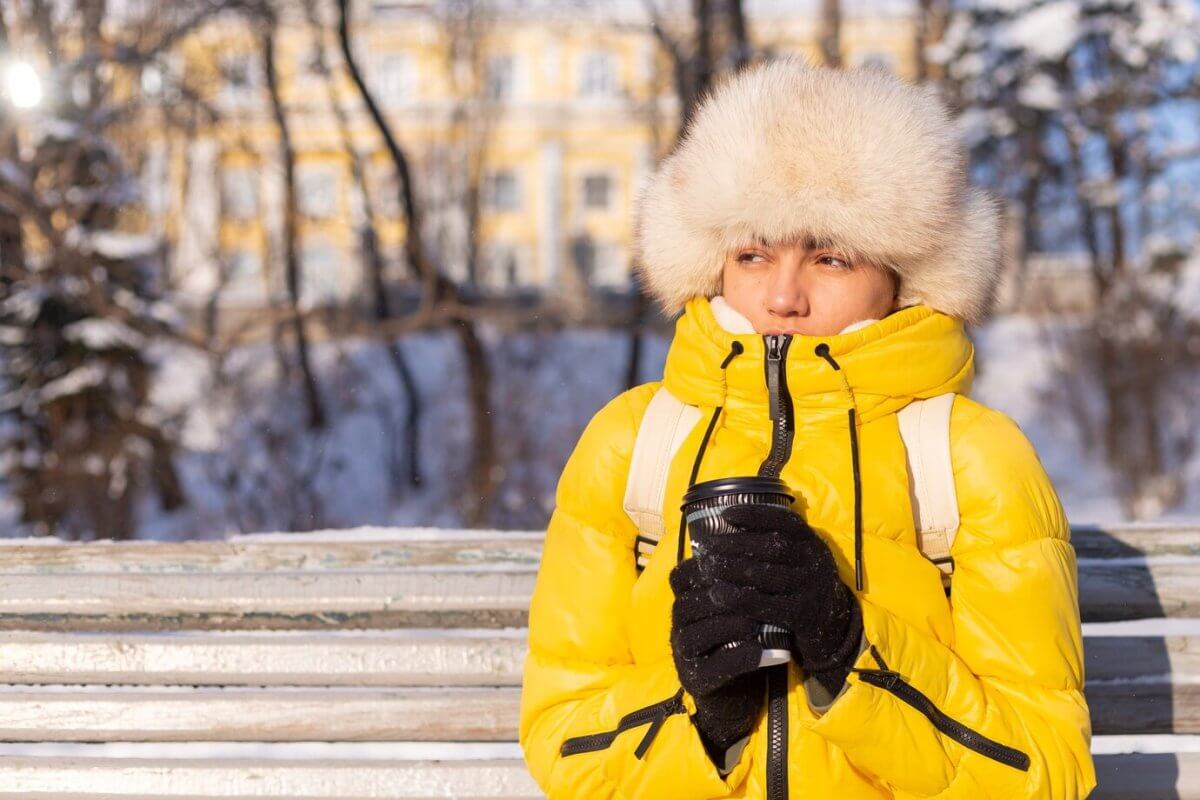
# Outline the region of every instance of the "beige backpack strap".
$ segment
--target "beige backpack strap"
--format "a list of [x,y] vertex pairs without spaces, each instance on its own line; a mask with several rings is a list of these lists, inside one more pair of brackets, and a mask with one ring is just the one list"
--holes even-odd
[[910,496],[919,545],[922,551],[941,571],[944,589],[948,595],[954,564],[951,551],[959,525],[959,513],[950,450],[950,417],[955,394],[946,394],[912,402],[898,413],[900,431],[907,453]]
[[664,532],[663,507],[669,468],[674,455],[701,417],[700,409],[686,404],[679,400],[664,387],[660,387],[653,396],[640,423],[628,475],[623,508],[639,529],[636,547],[636,561],[638,572],[644,569]]

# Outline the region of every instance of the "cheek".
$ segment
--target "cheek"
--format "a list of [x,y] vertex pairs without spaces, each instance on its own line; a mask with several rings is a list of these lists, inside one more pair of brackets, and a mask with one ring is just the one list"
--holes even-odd
[[814,297],[814,308],[822,308],[829,319],[844,326],[871,317],[880,318],[887,314],[886,310],[889,305],[888,287],[865,273],[858,275],[848,276],[837,281],[825,281],[813,290],[815,294],[820,292],[820,297]]
[[727,266],[723,273],[722,284],[722,294],[726,300],[737,307],[747,307],[753,304],[759,287],[759,283],[752,274],[748,274],[746,270],[741,270]]

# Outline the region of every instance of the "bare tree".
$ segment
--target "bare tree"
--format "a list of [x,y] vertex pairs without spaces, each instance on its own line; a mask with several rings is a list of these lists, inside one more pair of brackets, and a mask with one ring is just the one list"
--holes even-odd
[[[349,31],[349,0],[338,0],[338,33],[344,62],[376,128],[383,139],[397,173],[401,205],[405,220],[405,250],[410,268],[416,271],[422,286],[418,314],[449,300],[455,307],[466,305],[458,286],[427,256],[421,240],[422,217],[408,157],[392,131],[364,79],[352,50]],[[494,467],[496,458],[490,396],[490,370],[485,349],[479,338],[474,321],[468,316],[452,311],[449,320],[462,348],[468,372],[468,406],[471,410],[474,441],[467,483],[473,490],[463,495],[464,516],[470,526],[482,525],[494,498],[497,481]]]
[[831,67],[839,68],[843,65],[841,39],[842,23],[841,0],[822,0],[822,11],[820,19],[819,47],[824,65]]
[[[51,7],[45,2],[0,6],[0,37],[5,51],[37,54],[24,64],[32,77],[38,72],[66,90],[42,107],[19,117],[6,113],[0,123],[5,172],[0,188],[0,282],[4,289],[0,312],[0,382],[4,388],[3,448],[12,455],[4,474],[21,506],[22,520],[40,532],[82,537],[128,538],[136,533],[136,505],[149,488],[165,510],[177,509],[188,500],[174,466],[175,421],[155,416],[148,397],[155,366],[146,353],[150,342],[164,339],[203,346],[180,328],[164,302],[164,242],[122,230],[120,214],[141,197],[131,164],[140,161],[144,140],[126,131],[151,102],[144,96],[125,97],[120,87],[223,5],[206,1],[184,10],[162,9],[122,27],[117,41],[104,34],[111,10],[103,0]],[[14,30],[33,41],[13,41]]]
[[915,78],[919,83],[929,79],[944,77],[939,64],[930,60],[928,51],[942,42],[951,10],[951,0],[917,0],[914,56]]
[[[277,14],[269,4],[263,4],[257,15],[259,46],[272,113],[279,140],[279,155],[284,174],[284,233],[283,237],[285,280],[289,299],[293,312],[300,307],[302,292],[298,247],[298,213],[295,167],[296,160],[287,113],[280,94],[276,68],[276,40]],[[296,313],[291,320],[308,411],[308,425],[315,430],[326,427],[327,419],[309,354],[309,340],[304,317]]]
[[[351,166],[354,190],[359,193],[361,216],[358,239],[370,287],[373,315],[382,323],[396,316],[388,292],[385,271],[386,263],[381,250],[373,203],[363,163],[353,140],[345,111],[335,89],[335,74],[329,65],[326,55],[326,28],[320,17],[317,0],[304,0],[306,17],[315,42],[313,66],[323,79],[328,95],[328,102]],[[422,402],[415,378],[397,338],[389,337],[386,342],[386,349],[406,402],[403,455],[407,466],[408,482],[413,488],[420,488],[423,482],[420,465],[419,436]],[[393,475],[393,488],[397,483]]]
[[[1180,467],[1196,446],[1196,433],[1185,424],[1180,391],[1200,368],[1200,324],[1179,302],[1177,291],[1190,267],[1188,235],[1174,220],[1195,216],[1195,208],[1177,208],[1159,198],[1188,179],[1180,168],[1175,130],[1161,121],[1167,108],[1200,110],[1200,41],[1189,5],[1168,0],[1162,4],[1065,5],[1052,8],[1035,3],[994,6],[965,4],[949,23],[939,58],[945,62],[946,85],[976,122],[973,156],[1001,194],[1021,201],[1025,248],[1037,251],[1075,251],[1084,255],[1091,279],[1086,316],[1076,324],[1046,326],[1064,373],[1053,399],[1072,414],[1084,442],[1104,459],[1117,479],[1117,490],[1127,514],[1150,517],[1180,502],[1183,492]],[[1061,15],[1054,23],[1073,34],[1045,41],[1031,34],[1049,13]]]
[[[748,66],[753,60],[754,50],[748,35],[743,0],[692,0],[690,30],[683,32],[673,32],[654,0],[643,0],[652,33],[661,48],[670,59],[674,91],[679,100],[679,113],[675,131],[675,142],[686,133],[695,109],[718,75],[724,72],[736,72]],[[635,280],[632,302],[629,344],[625,375],[625,388],[631,388],[640,382],[642,354],[642,333],[650,306],[643,286]]]

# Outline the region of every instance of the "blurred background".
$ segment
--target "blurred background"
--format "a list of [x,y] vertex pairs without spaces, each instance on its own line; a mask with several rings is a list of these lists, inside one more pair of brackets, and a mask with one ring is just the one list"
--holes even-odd
[[706,88],[748,64],[794,52],[841,68],[865,65],[936,85],[958,114],[977,180],[1004,199],[1006,276],[995,320],[971,332],[979,350],[975,397],[1011,415],[1034,441],[1074,523],[1200,519],[1200,0],[353,0],[0,0],[0,535],[164,539],[218,538],[227,533],[396,524],[538,530],[550,517],[558,474],[589,417],[625,388],[659,378],[674,322],[661,318],[631,278],[631,202],[638,188],[673,145]]

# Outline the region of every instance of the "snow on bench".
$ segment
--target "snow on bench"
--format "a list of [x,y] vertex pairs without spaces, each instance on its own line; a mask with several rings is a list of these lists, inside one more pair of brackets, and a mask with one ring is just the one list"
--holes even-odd
[[[0,540],[5,587],[0,608],[0,799],[42,793],[59,797],[535,798],[541,795],[522,765],[516,732],[527,607],[541,552],[540,532],[357,529],[306,534],[264,534],[185,543]],[[1087,692],[1092,712],[1100,798],[1200,797],[1200,746],[1188,747],[1189,736],[1200,742],[1200,604],[1200,528],[1076,529],[1085,631]]]

